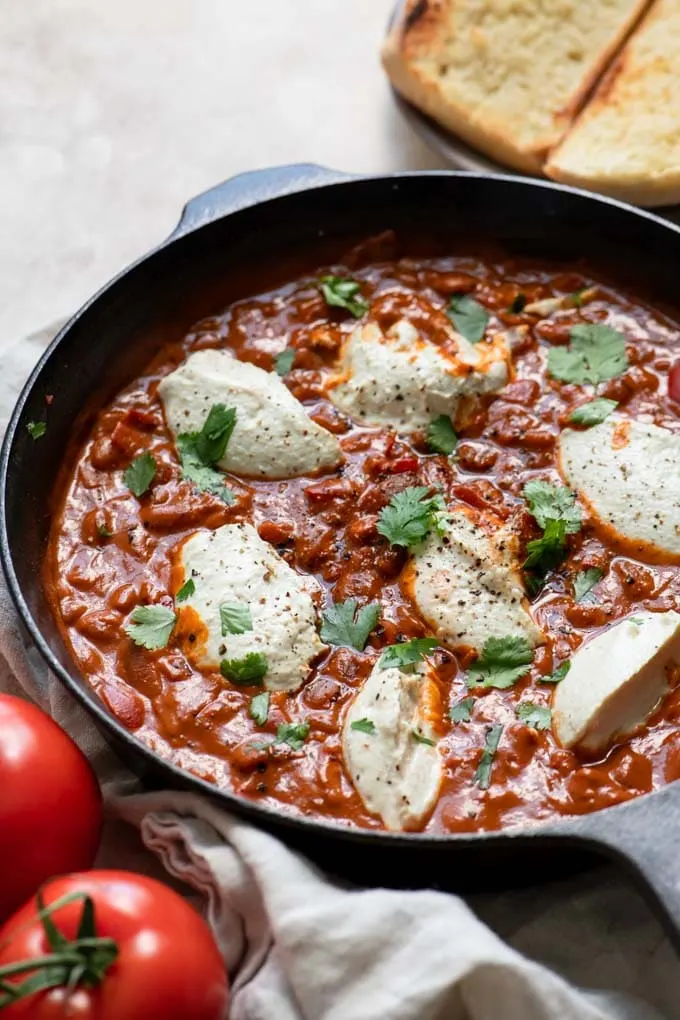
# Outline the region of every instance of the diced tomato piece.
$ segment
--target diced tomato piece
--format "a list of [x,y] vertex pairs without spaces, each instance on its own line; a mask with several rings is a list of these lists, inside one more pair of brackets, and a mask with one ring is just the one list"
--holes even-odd
[[120,450],[129,455],[135,455],[139,449],[141,445],[142,438],[137,430],[130,427],[119,421],[115,427],[111,435],[111,441]]
[[146,430],[152,430],[158,427],[162,424],[162,419],[159,413],[154,410],[147,410],[142,408],[134,407],[127,412],[126,421],[131,425]]
[[394,474],[399,474],[417,470],[418,466],[418,458],[414,456],[412,457],[402,457],[393,462],[389,467],[390,472]]
[[677,361],[670,370],[668,380],[668,391],[670,398],[676,402],[680,403],[680,361]]

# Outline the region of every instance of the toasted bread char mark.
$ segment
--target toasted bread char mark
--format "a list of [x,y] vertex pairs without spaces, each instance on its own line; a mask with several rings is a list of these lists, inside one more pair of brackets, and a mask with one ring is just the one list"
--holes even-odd
[[530,0],[505,0],[491,4],[486,0],[407,0],[401,15],[385,41],[382,54],[384,66],[396,89],[423,111],[485,153],[516,168],[540,173],[545,157],[563,138],[602,73],[646,8],[651,0],[598,0],[598,10],[585,16],[580,0],[557,0],[543,4]]
[[408,10],[409,4],[404,17],[403,28],[404,34],[418,24],[427,13],[432,10],[432,5],[428,4],[428,0],[418,0],[412,5],[412,9]]
[[680,6],[676,0],[657,0],[616,61],[604,76],[591,100],[564,141],[550,156],[544,171],[553,179],[607,194],[633,203],[650,206],[680,202],[680,77],[677,72],[677,55],[680,50]]

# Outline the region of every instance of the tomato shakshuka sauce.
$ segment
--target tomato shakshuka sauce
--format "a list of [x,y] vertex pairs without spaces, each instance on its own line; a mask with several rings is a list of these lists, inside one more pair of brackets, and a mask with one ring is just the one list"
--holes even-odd
[[[630,614],[678,608],[680,558],[621,536],[586,499],[565,495],[561,510],[551,505],[542,513],[524,491],[533,481],[568,490],[557,456],[561,432],[589,428],[569,421],[574,410],[597,399],[596,419],[615,413],[622,444],[628,420],[658,425],[672,436],[680,435],[680,409],[668,381],[680,349],[678,324],[592,275],[586,266],[569,267],[486,252],[370,261],[371,245],[273,290],[245,298],[198,322],[182,340],[162,346],[144,372],[99,411],[56,493],[45,572],[55,615],[79,669],[117,720],[160,755],[190,772],[252,801],[302,816],[379,830],[384,820],[359,794],[343,750],[343,720],[387,647],[439,635],[414,599],[412,558],[418,542],[395,541],[405,523],[383,515],[401,492],[421,506],[435,500],[420,519],[425,531],[440,528],[447,512],[462,510],[511,535],[528,625],[540,636],[528,648],[502,644],[486,649],[492,665],[474,672],[484,651],[466,643],[465,622],[459,641],[434,640],[403,672],[412,679],[426,663],[430,678],[427,726],[414,740],[436,748],[441,774],[436,796],[410,827],[437,833],[483,831],[600,809],[649,791],[680,777],[680,692],[671,688],[643,723],[594,754],[559,745],[549,709],[577,649]],[[191,649],[203,626],[179,602],[178,551],[191,536],[232,524],[251,524],[272,552],[309,583],[318,632],[330,607],[356,599],[355,611],[370,605],[364,648],[323,642],[297,690],[270,690],[256,671],[199,667]],[[166,420],[158,383],[195,353],[215,348],[278,376],[312,421],[338,440],[340,463],[289,478],[252,478],[244,472],[221,473],[226,490],[196,485]],[[332,402],[346,365],[341,361],[354,330],[369,326],[384,337],[397,325],[416,354],[454,351],[460,335],[485,365],[486,350],[503,348],[505,378],[460,399],[449,423],[439,410],[436,427],[375,425]],[[171,631],[149,641],[139,643],[130,624],[140,606],[162,607]],[[473,611],[482,595],[471,579],[460,612]],[[252,431],[253,459],[267,446],[269,427]],[[577,330],[592,325],[612,329],[623,341]],[[369,719],[361,719],[357,736],[380,739]],[[659,508],[644,502],[629,513],[652,518]]]

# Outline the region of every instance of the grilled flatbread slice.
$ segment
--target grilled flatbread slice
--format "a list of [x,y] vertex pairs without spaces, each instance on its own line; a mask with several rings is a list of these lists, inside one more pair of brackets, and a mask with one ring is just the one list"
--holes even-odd
[[680,74],[678,68],[680,53],[680,3],[676,0],[657,0],[597,89],[593,97],[566,138],[551,156],[544,172],[555,180],[593,190],[640,205],[653,206],[680,202]]
[[555,0],[541,5],[531,0],[408,0],[382,48],[383,64],[396,89],[419,108],[483,152],[515,168],[540,173],[546,154],[560,142],[599,76],[648,5],[649,0],[599,0],[586,4],[581,0]]

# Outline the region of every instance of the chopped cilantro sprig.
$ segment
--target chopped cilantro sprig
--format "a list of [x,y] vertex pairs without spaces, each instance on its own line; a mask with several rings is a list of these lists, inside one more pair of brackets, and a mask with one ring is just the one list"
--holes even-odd
[[505,689],[511,687],[528,673],[534,658],[534,651],[527,639],[521,636],[509,636],[501,638],[491,637],[485,642],[480,656],[468,669],[468,685],[490,687]]
[[574,597],[577,602],[581,602],[587,599],[589,601],[597,601],[594,595],[591,594],[593,588],[597,585],[604,575],[604,572],[599,568],[594,567],[583,570],[574,576]]
[[138,498],[146,493],[157,473],[157,467],[156,460],[150,452],[146,451],[133,459],[124,472],[124,481],[127,486]]
[[449,713],[449,717],[453,723],[468,722],[471,720],[474,703],[474,698],[469,696],[463,698],[450,707]]
[[196,489],[216,495],[228,503],[233,502],[233,492],[225,485],[223,475],[213,467],[224,457],[228,443],[236,423],[236,410],[221,404],[213,404],[205,422],[200,431],[180,434],[177,438],[177,445],[181,461],[183,478],[191,482]]
[[540,527],[545,528],[549,520],[559,520],[565,522],[566,533],[574,533],[580,530],[582,519],[580,510],[576,504],[576,494],[564,486],[556,486],[541,480],[529,481],[524,487],[523,494],[527,502],[529,511],[538,523]]
[[426,439],[428,448],[434,453],[442,454],[447,456],[453,453],[457,444],[457,437],[450,419],[449,415],[441,415],[432,420],[428,428]]
[[540,677],[538,682],[545,683],[556,684],[562,681],[569,671],[571,667],[571,664],[569,660],[565,660],[550,674]]
[[546,730],[550,728],[551,722],[551,709],[548,707],[537,705],[531,702],[522,702],[517,706],[516,713],[519,720],[523,722],[528,726],[537,730]]
[[431,489],[423,486],[410,486],[393,496],[389,503],[380,513],[377,526],[377,531],[389,540],[390,544],[410,548],[420,543],[439,522],[439,516],[444,510],[444,501],[440,493],[431,496]]
[[360,293],[360,284],[351,278],[328,275],[321,278],[317,283],[326,303],[330,306],[343,308],[356,318],[360,318],[368,311],[369,305]]
[[477,784],[481,789],[488,789],[490,784],[493,765],[504,727],[500,724],[495,724],[490,726],[486,734],[485,745],[478,765],[474,775],[473,782]]
[[548,353],[548,372],[558,380],[579,385],[594,385],[612,379],[625,371],[629,364],[626,352],[626,339],[624,335],[609,326],[589,323],[572,326],[570,333],[570,345],[566,347],[552,347]]
[[148,650],[156,650],[167,646],[169,640],[176,621],[176,615],[173,610],[166,606],[159,604],[152,605],[138,605],[133,611],[128,622],[125,627],[125,631],[135,644]]
[[618,405],[617,401],[605,398],[596,398],[581,405],[572,411],[569,417],[570,423],[587,427],[591,427],[601,423],[615,410]]
[[380,604],[372,603],[359,608],[357,599],[349,599],[344,602],[334,604],[322,612],[322,625],[320,631],[321,640],[327,644],[339,646],[352,647],[359,651],[363,651],[369,636],[377,624],[380,614]]
[[446,313],[458,332],[462,336],[472,344],[478,343],[483,339],[490,317],[485,307],[469,295],[463,294],[454,294],[450,300]]
[[565,487],[552,485],[544,481],[530,481],[523,490],[529,511],[543,530],[543,534],[538,538],[527,543],[526,551],[527,555],[523,565],[528,574],[527,579],[533,593],[539,589],[547,573],[561,563],[567,551],[566,535],[579,532],[582,522],[581,512],[576,503],[576,494]]
[[243,603],[221,603],[219,608],[221,627],[221,633],[223,637],[229,634],[242,634],[253,630],[253,626],[250,605]]
[[368,718],[364,717],[354,721],[350,724],[350,728],[355,731],[361,732],[365,734],[373,736],[376,732],[376,728],[374,722]]
[[262,726],[266,724],[268,717],[270,698],[270,692],[262,692],[252,697],[249,706],[249,714],[256,724]]
[[435,638],[416,638],[409,641],[389,646],[384,650],[378,664],[382,669],[397,668],[403,670],[412,667],[429,655],[439,645]]
[[276,355],[274,361],[276,373],[280,376],[285,376],[290,372],[296,355],[296,349],[288,347]]
[[193,578],[189,578],[181,587],[177,592],[175,598],[175,602],[184,602],[195,593],[196,587]]
[[220,673],[236,686],[260,685],[268,669],[268,662],[264,653],[258,652],[250,652],[240,659],[225,659],[220,662]]
[[30,421],[26,423],[26,428],[30,435],[35,440],[37,440],[45,435],[47,428],[45,421]]

